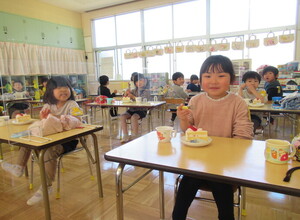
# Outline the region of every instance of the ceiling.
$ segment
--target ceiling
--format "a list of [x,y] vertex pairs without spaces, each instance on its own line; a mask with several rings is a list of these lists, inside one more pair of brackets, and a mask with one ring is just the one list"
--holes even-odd
[[138,0],[39,0],[39,1],[52,5],[62,8],[64,8],[73,11],[79,12],[81,13],[89,11],[103,8],[122,4],[136,1],[140,1]]

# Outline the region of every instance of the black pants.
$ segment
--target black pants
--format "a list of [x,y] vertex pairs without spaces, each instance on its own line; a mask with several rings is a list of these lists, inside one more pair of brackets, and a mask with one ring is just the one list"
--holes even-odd
[[110,109],[110,113],[111,117],[114,117],[118,115],[117,110],[119,109],[117,107],[113,107],[111,108]]
[[253,125],[254,129],[254,134],[256,130],[256,129],[260,127],[261,126],[261,122],[262,122],[260,118],[256,115],[252,115],[251,113],[251,121],[255,124]]
[[200,187],[209,187],[211,190],[215,199],[219,214],[219,220],[234,220],[233,192],[233,188],[232,185],[221,183],[205,180],[189,177],[184,175],[180,183],[172,216],[172,220],[185,220],[187,215],[188,210],[191,204],[194,199],[197,192]]
[[[172,114],[171,121],[175,121],[177,114],[178,113],[174,112]],[[175,108],[174,110],[176,111]],[[173,110],[172,108],[171,110]]]

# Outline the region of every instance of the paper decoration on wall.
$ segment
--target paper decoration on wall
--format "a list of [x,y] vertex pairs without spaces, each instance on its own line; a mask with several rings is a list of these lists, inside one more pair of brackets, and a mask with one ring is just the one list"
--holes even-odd
[[206,43],[205,45],[202,39],[198,41],[198,45],[194,45],[194,48],[195,52],[206,52],[208,48],[208,46]]
[[276,36],[275,35],[271,30],[267,35],[266,39],[265,37],[264,40],[264,45],[267,46],[273,46],[277,44],[278,42],[278,37]]
[[164,52],[167,54],[172,54],[174,52],[174,48],[172,44],[170,43],[164,47]]
[[218,51],[218,45],[216,41],[216,40],[213,39],[211,42],[210,47],[209,45],[209,50],[210,52],[214,52]]
[[244,48],[244,42],[242,37],[236,37],[234,42],[232,42],[232,49],[235,50],[243,50]]
[[284,30],[282,35],[279,35],[279,42],[282,43],[290,43],[294,41],[294,34],[291,34],[291,30],[289,30],[289,34],[285,34],[285,32]]
[[230,43],[227,42],[229,41],[225,38],[224,38],[220,41],[222,42],[218,44],[218,49],[221,51],[228,51],[230,48]]
[[259,39],[256,39],[256,35],[251,34],[249,37],[249,38],[246,42],[246,47],[249,48],[257,48],[259,45]]
[[194,52],[195,52],[195,48],[193,43],[194,42],[190,40],[185,47],[185,52],[189,53]]
[[184,46],[180,40],[175,47],[175,51],[176,53],[180,53],[184,52]]

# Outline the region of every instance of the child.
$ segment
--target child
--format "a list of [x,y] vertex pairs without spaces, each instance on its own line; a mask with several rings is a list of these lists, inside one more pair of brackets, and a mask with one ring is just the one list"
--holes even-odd
[[131,75],[129,85],[129,90],[133,90],[135,87],[134,81],[134,77],[138,74],[137,72],[133,72]]
[[[234,81],[234,75],[233,66],[230,60],[226,57],[219,55],[207,57],[200,70],[200,79],[201,87],[205,92],[191,98],[189,105],[192,109],[182,109],[183,104],[178,108],[177,112],[181,128],[184,131],[191,125],[207,130],[210,136],[215,136],[232,138],[253,139],[253,124],[249,121],[247,104],[243,99],[235,94],[229,93],[230,84]],[[187,176],[183,176],[179,188],[175,203],[174,209],[172,214],[173,220],[185,220],[189,207],[193,200],[199,188],[204,185],[209,186],[214,196],[219,212],[219,219],[225,220],[230,220],[234,219],[233,200],[233,186],[225,183],[216,182],[209,180]]]
[[47,83],[49,79],[47,78],[43,78],[41,81],[43,87],[41,88],[40,92],[40,96],[42,99],[44,95],[46,90]]
[[201,88],[199,84],[199,79],[197,75],[191,75],[190,79],[190,83],[187,87],[187,92],[200,92],[201,90]]
[[[243,75],[242,80],[243,84],[240,85],[238,93],[242,98],[256,99],[260,99],[262,103],[268,102],[267,101],[267,96],[263,94],[266,92],[262,89],[258,89],[261,79],[261,77],[257,72],[253,71],[248,71]],[[261,119],[262,115],[255,114],[251,114],[251,120],[254,124],[254,132],[255,132],[257,128],[261,126]]]
[[[23,83],[20,81],[17,80],[13,82],[13,93],[16,98],[17,99],[29,97],[29,93],[23,89]],[[10,118],[14,118],[14,115],[13,115],[15,111],[18,111],[22,113],[25,113],[25,109],[28,109],[29,107],[30,106],[26,103],[10,103],[12,104],[8,106],[8,109]]]
[[[167,97],[176,98],[181,98],[186,99],[188,98],[188,94],[183,91],[185,90],[181,87],[184,83],[184,75],[180,72],[175,72],[172,76],[172,78],[174,85],[170,87],[167,93]],[[174,122],[176,118],[176,113],[172,113],[172,116],[170,122],[170,126],[174,126]],[[172,105],[168,108],[170,108],[170,110],[175,110],[176,112],[176,105]]]
[[[111,98],[112,98],[116,96],[117,90],[113,90],[115,91],[112,93],[111,93],[109,88],[107,87],[109,84],[109,80],[108,76],[104,75],[101,75],[98,80],[100,84],[100,86],[98,88],[98,95],[108,96],[106,97]],[[112,117],[116,117],[117,115],[117,109],[118,108],[114,107],[110,109],[111,118]]]
[[[40,118],[42,119],[46,118],[50,113],[58,118],[62,115],[70,115],[74,110],[79,108],[78,104],[73,100],[75,100],[74,96],[72,92],[72,88],[68,80],[63,77],[57,76],[50,79],[47,84],[47,88],[43,99],[45,104],[40,112]],[[47,178],[48,192],[52,192],[52,183],[55,178],[56,169],[57,165],[57,159],[60,155],[64,153],[75,149],[78,142],[78,140],[74,140],[61,145],[57,145],[48,149],[45,153],[44,157],[45,163],[45,169]],[[10,164],[4,161],[1,165],[4,170],[8,172],[17,177],[21,177],[24,173],[24,169],[31,154],[31,150],[29,148],[25,148],[21,147],[19,153],[18,160],[16,164]],[[38,190],[27,202],[28,205],[33,205],[44,199],[41,186]]]
[[283,95],[282,87],[277,79],[278,77],[278,69],[272,66],[268,66],[263,69],[262,75],[265,81],[264,88],[266,91],[268,95],[268,100],[272,100],[272,97],[282,97]]
[[[121,115],[121,127],[124,135],[122,140],[121,141],[122,143],[130,141],[129,140],[128,131],[126,121],[127,119],[131,119],[132,131],[132,138],[136,138],[138,134],[138,120],[143,118],[146,117],[147,112],[147,108],[137,108],[131,107],[125,113]],[[140,74],[135,75],[134,78],[133,82],[134,82],[136,88],[134,90],[126,92],[126,96],[131,98],[133,101],[137,97],[142,97],[142,99],[147,98],[145,99],[149,100],[150,96],[149,90],[145,89],[145,79],[144,75],[139,73]]]

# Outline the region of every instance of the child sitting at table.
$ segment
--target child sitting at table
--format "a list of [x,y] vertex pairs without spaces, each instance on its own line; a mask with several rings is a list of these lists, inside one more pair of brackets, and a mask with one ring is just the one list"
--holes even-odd
[[[111,93],[109,88],[108,87],[109,83],[109,79],[108,76],[104,75],[101,75],[98,80],[100,84],[100,86],[98,88],[98,95],[102,95],[107,97],[110,98],[116,97],[117,90],[113,90],[115,91],[112,93]],[[118,108],[114,107],[110,109],[111,118],[112,117],[116,117],[117,115],[117,109]]]
[[201,90],[201,88],[199,84],[199,79],[197,75],[191,75],[190,79],[190,83],[187,87],[187,92],[200,92]]
[[[228,58],[221,55],[215,55],[207,58],[204,62],[200,70],[200,79],[201,87],[205,92],[191,98],[189,103],[190,109],[182,109],[183,104],[179,106],[177,113],[182,131],[186,131],[188,127],[192,125],[207,131],[210,136],[247,139],[253,139],[253,123],[249,121],[248,112],[248,108],[246,102],[239,96],[228,92],[231,84],[235,77],[232,63]],[[212,180],[207,180],[186,175],[182,179],[180,183],[172,215],[173,220],[185,220],[187,215],[188,210],[199,188],[205,186],[209,187],[212,192],[218,208],[219,215],[219,219],[226,220],[234,220],[233,199],[233,186],[226,183],[216,182]]]
[[[9,103],[8,108],[8,110],[10,118],[14,118],[14,115],[18,113],[25,113],[25,110],[29,108],[29,105],[26,103],[16,102],[18,103]],[[13,82],[13,93],[16,99],[28,98],[29,96],[29,92],[25,91],[23,87],[23,83],[20,81],[17,80]]]
[[282,87],[281,86],[278,80],[277,81],[279,71],[278,70],[276,67],[270,66],[268,66],[263,69],[262,75],[265,81],[264,88],[268,95],[268,100],[272,100],[272,97],[282,97],[283,95]]
[[[72,92],[72,88],[68,80],[63,77],[57,76],[50,79],[47,84],[47,88],[43,100],[45,104],[40,112],[40,118],[43,119],[47,118],[50,113],[58,118],[62,115],[72,115],[72,113],[79,109],[79,107],[75,100],[74,96]],[[78,140],[73,140],[68,142],[61,145],[60,144],[52,147],[47,150],[44,155],[46,176],[47,177],[48,193],[52,193],[52,183],[55,178],[56,169],[57,165],[57,158],[63,153],[71,151],[75,149],[78,142]],[[6,171],[17,177],[21,177],[23,175],[26,164],[30,157],[31,153],[31,149],[23,147],[21,147],[19,153],[18,159],[16,164],[11,164],[6,162],[2,162],[1,167]],[[37,191],[27,202],[28,205],[33,205],[43,200],[42,186]]]
[[[122,114],[120,119],[121,121],[121,126],[123,133],[123,137],[121,141],[121,143],[129,142],[130,138],[128,134],[128,130],[126,121],[127,119],[131,119],[132,132],[131,138],[133,139],[137,137],[138,135],[138,120],[143,118],[146,117],[147,112],[147,108],[139,108],[131,107],[123,114]],[[144,75],[139,73],[139,74],[135,75],[133,80],[135,87],[136,88],[131,91],[127,91],[125,94],[126,97],[130,97],[131,100],[135,100],[137,96],[138,97],[149,100],[150,96],[150,93],[148,89],[145,89],[145,79]]]
[[[257,72],[253,71],[248,71],[243,75],[242,80],[243,84],[240,85],[238,93],[242,98],[252,99],[250,100],[258,99],[263,103],[268,102],[265,90],[261,89],[258,89],[261,79],[261,77]],[[254,124],[254,132],[255,134],[256,129],[260,127],[261,125],[262,119],[261,121],[262,115],[257,113],[255,114],[251,114],[251,120]]]
[[[181,87],[184,83],[184,75],[180,72],[175,72],[172,76],[172,80],[174,84],[174,85],[169,88],[167,93],[166,97],[177,98],[181,98],[186,99],[188,98],[188,94],[183,91],[185,90]],[[176,118],[177,114],[174,112],[173,112],[171,118],[170,122],[169,120],[170,126],[174,126],[174,122]],[[170,105],[169,107],[171,111],[175,111],[177,106],[175,105]]]

